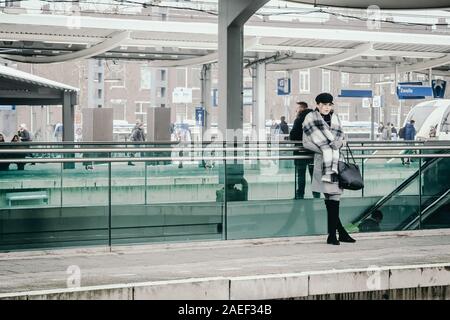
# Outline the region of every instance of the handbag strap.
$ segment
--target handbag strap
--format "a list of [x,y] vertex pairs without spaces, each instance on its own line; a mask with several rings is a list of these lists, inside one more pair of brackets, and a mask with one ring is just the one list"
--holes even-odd
[[350,147],[349,147],[348,143],[346,143],[347,153],[347,162],[351,162],[349,160],[348,154],[350,154],[353,161],[353,165],[354,163],[356,166],[356,162],[355,160],[352,152]]

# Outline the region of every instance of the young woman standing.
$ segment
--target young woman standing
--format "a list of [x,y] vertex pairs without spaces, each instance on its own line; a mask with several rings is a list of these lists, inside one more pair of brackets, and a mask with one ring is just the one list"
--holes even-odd
[[[328,93],[321,93],[315,98],[317,106],[315,110],[306,116],[303,125],[303,147],[314,152],[314,167],[311,191],[323,193],[325,197],[325,204],[327,209],[328,233],[327,244],[339,245],[342,242],[355,242],[343,227],[339,217],[340,197],[344,190],[339,187],[338,178],[338,162],[341,157],[340,150],[344,143],[344,134],[340,120],[338,116],[333,109],[333,96]],[[336,229],[339,233],[339,241],[336,236]]]

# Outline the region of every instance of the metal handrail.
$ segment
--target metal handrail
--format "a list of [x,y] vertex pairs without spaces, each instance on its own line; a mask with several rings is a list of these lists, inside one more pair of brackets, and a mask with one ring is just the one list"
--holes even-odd
[[[186,162],[187,161],[200,161],[204,160],[229,161],[263,160],[285,160],[308,159],[313,159],[313,155],[297,156],[235,156],[217,157],[219,156],[191,157],[124,157],[110,158],[106,157],[90,158],[16,158],[0,159],[0,163],[63,163],[86,162],[126,162],[131,161],[136,162],[159,161],[173,161],[173,160]],[[416,155],[410,154],[406,155],[402,154],[395,154],[391,155],[354,155],[354,159],[375,159],[408,158],[450,158],[450,154],[424,154]]]
[[365,210],[358,218],[354,219],[354,222],[361,221],[370,215],[371,213],[380,208],[388,202],[392,197],[401,192],[409,186],[419,175],[422,171],[433,165],[441,159],[446,157],[437,157],[429,161],[422,165],[422,169],[414,172],[411,176],[406,179],[392,191],[381,198],[373,205]]
[[405,226],[404,225],[403,230],[407,230],[411,229],[411,227],[415,228],[418,224],[418,223],[421,218],[425,218],[425,219],[429,216],[429,212],[430,210],[435,208],[435,204],[436,205],[442,201],[443,199],[447,198],[450,193],[450,189],[448,189],[440,196],[425,208],[424,210]]
[[[191,148],[185,147],[187,148],[87,148],[83,149],[79,148],[51,149],[40,149],[20,148],[22,149],[15,148],[11,149],[5,148],[0,148],[0,154],[7,154],[50,153],[116,153],[139,152],[172,152],[185,151],[198,152],[213,151],[217,152],[224,151],[224,152],[231,151],[235,152],[240,151],[244,152],[249,151],[289,151],[312,152],[302,147],[287,147],[265,148],[252,148],[238,147],[222,148],[218,147],[214,148],[209,147],[203,148]],[[440,146],[417,146],[413,147],[405,146],[393,146],[369,147],[371,146],[352,147],[352,150],[356,151],[377,150],[450,150],[450,145]]]
[[265,148],[244,148],[240,147],[234,148],[194,148],[186,147],[184,148],[105,148],[79,149],[75,148],[69,149],[31,149],[27,148],[21,149],[0,149],[0,154],[5,153],[66,153],[115,153],[138,152],[176,152],[180,151],[191,152],[199,152],[212,151],[219,152],[223,150],[224,152],[231,151],[278,151],[302,151],[301,148],[307,152],[311,152],[302,148],[294,147]]
[[[188,142],[172,141],[160,141],[156,142],[146,141],[136,141],[118,142],[108,141],[102,142],[96,141],[88,142],[90,141],[76,142],[72,141],[52,142],[41,142],[35,141],[14,143],[8,142],[4,144],[9,145],[23,145],[30,146],[41,145],[56,146],[79,145],[145,145],[170,145],[185,144],[189,145],[196,144],[209,145],[207,144],[235,145],[236,143],[241,144],[302,144],[302,141],[296,140],[259,140],[255,141],[241,141],[237,142],[231,141],[192,141]],[[389,141],[367,140],[348,140],[348,144],[422,144],[427,143],[438,144],[443,140],[407,140]]]

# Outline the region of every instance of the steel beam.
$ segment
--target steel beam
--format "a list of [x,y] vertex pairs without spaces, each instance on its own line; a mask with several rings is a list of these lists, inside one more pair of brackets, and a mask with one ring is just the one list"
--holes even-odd
[[347,50],[340,54],[333,56],[327,57],[309,62],[305,62],[289,64],[274,64],[267,67],[267,70],[272,71],[277,71],[303,69],[318,68],[339,63],[345,61],[350,60],[354,58],[365,54],[366,53],[371,51],[373,47],[371,43],[365,43],[354,48],[350,50]]
[[212,105],[211,92],[211,64],[206,64],[202,66],[201,75],[201,100],[202,98],[201,104],[205,109],[205,125],[204,129],[207,130],[211,128],[211,109]]
[[[243,128],[243,44],[244,24],[255,12],[265,4],[269,0],[219,0],[219,27],[218,29],[219,39],[219,128],[226,135],[226,129],[238,130]],[[237,139],[243,140],[238,131],[235,131]]]
[[54,56],[38,57],[33,57],[10,55],[0,55],[0,57],[13,61],[27,63],[32,63],[36,64],[41,63],[58,63],[68,61],[73,61],[87,58],[99,55],[117,47],[121,42],[129,38],[130,34],[130,31],[125,31],[123,32],[119,32],[115,34],[109,39],[101,43],[89,48],[70,53],[59,55]]

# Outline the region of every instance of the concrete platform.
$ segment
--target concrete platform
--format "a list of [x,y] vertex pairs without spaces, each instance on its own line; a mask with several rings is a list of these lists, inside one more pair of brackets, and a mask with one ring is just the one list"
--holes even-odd
[[324,236],[165,244],[113,247],[111,252],[106,248],[73,249],[49,251],[35,251],[0,254],[0,298],[7,299],[215,299],[270,299],[295,298],[337,293],[363,292],[409,288],[438,287],[449,288],[441,298],[450,299],[450,229],[355,234],[356,244],[343,243],[339,247],[324,244]]

